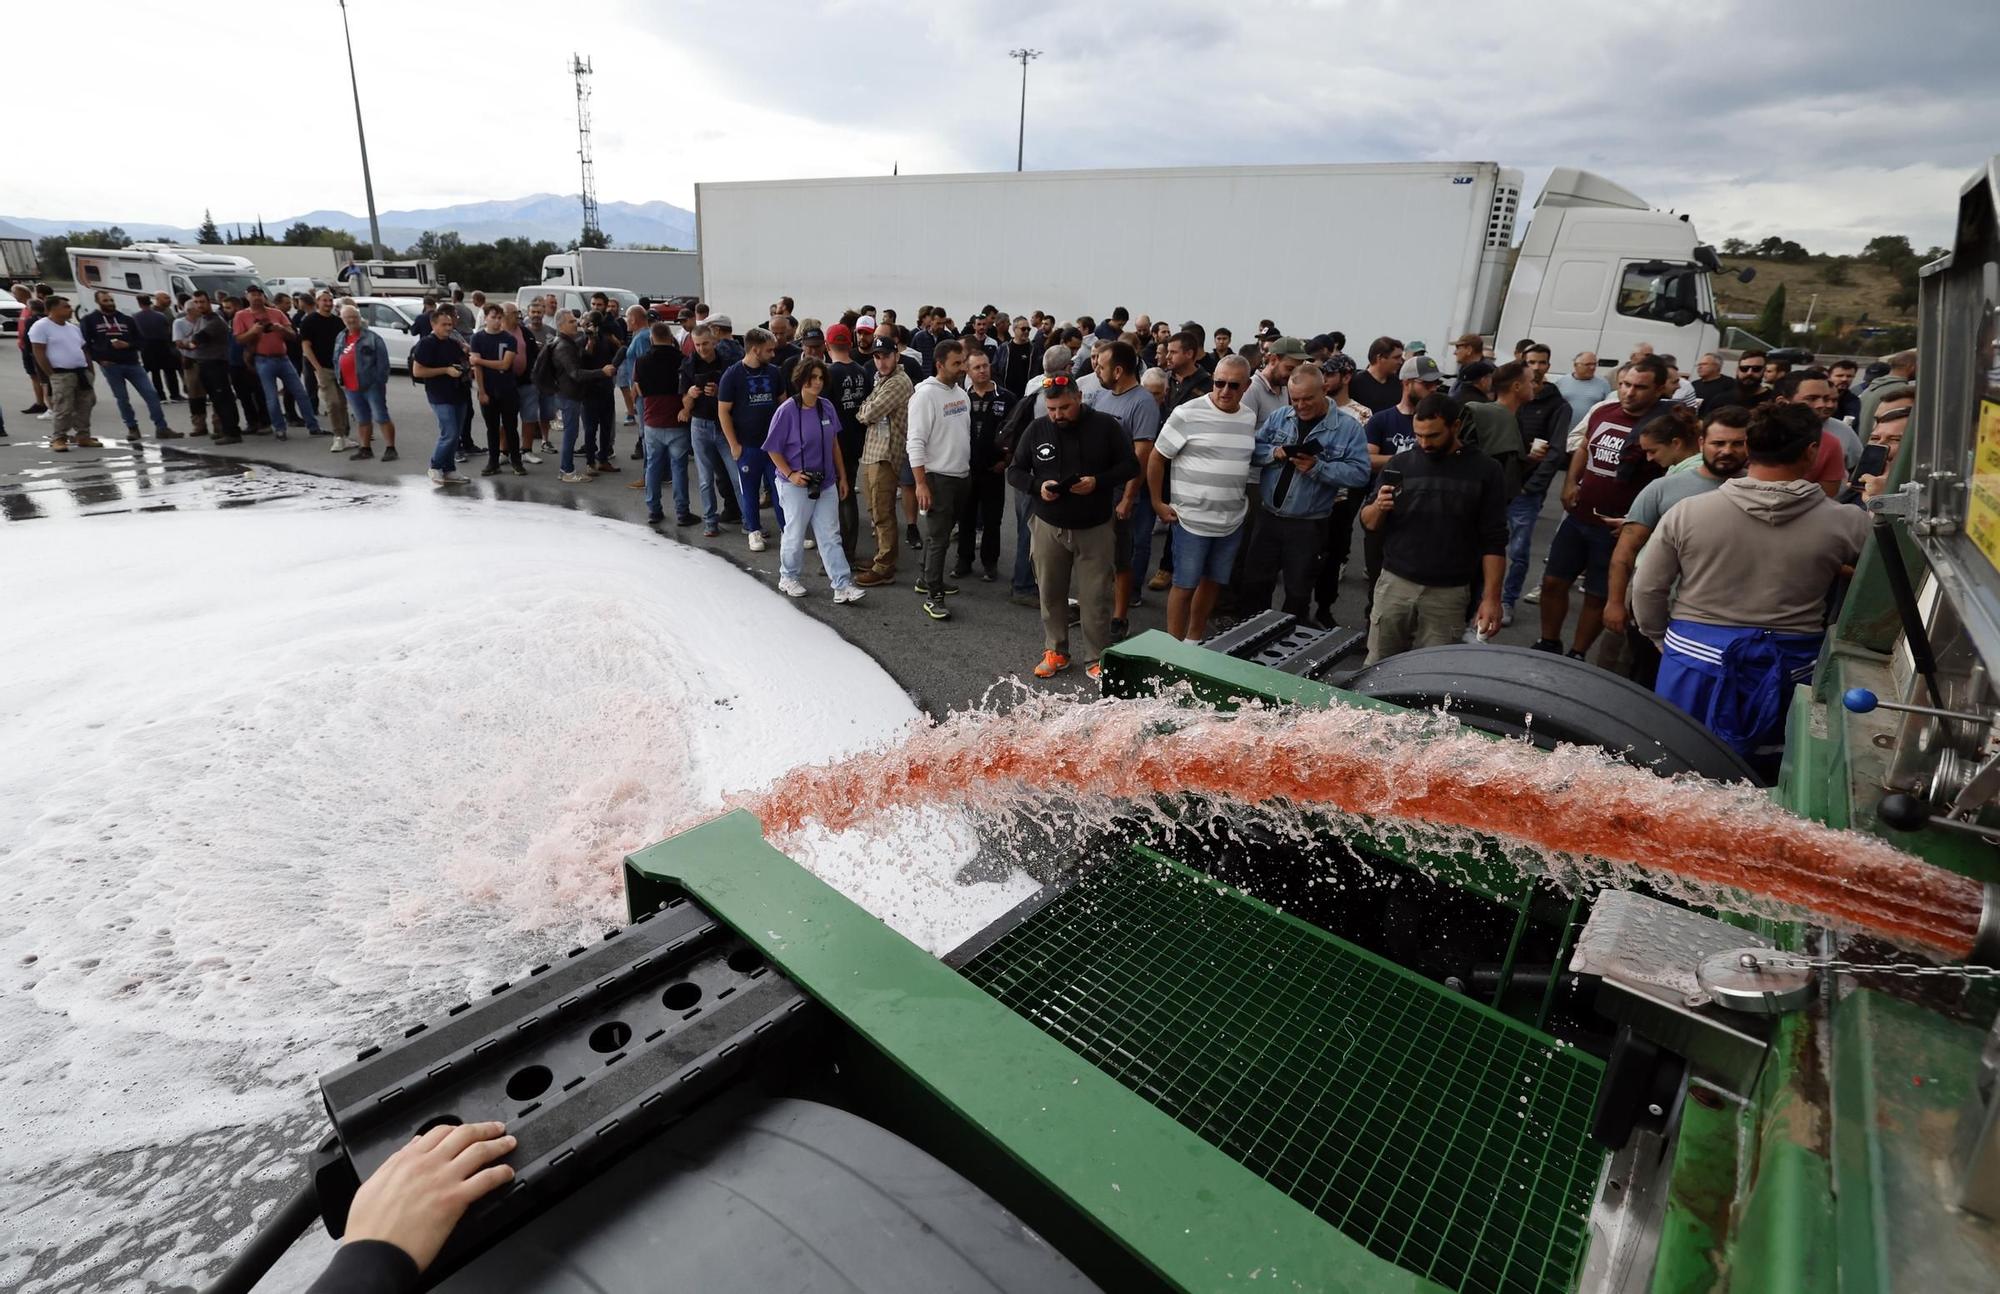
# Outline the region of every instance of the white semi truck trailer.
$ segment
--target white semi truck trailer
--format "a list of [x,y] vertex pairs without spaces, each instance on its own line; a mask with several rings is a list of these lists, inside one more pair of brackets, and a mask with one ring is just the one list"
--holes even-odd
[[1103,316],[1116,306],[1174,322],[1191,319],[1247,338],[1262,317],[1294,336],[1341,328],[1357,352],[1376,334],[1427,342],[1434,352],[1460,333],[1480,333],[1507,347],[1524,336],[1550,343],[1559,366],[1584,348],[1622,357],[1643,340],[1692,368],[1694,356],[1718,344],[1710,277],[1720,266],[1686,218],[1659,211],[1612,181],[1571,167],[1555,169],[1532,211],[1524,241],[1515,246],[1522,176],[1493,162],[1303,165],[811,179],[697,184],[703,298],[717,310],[757,320],[778,296],[792,295],[801,315],[828,318],[860,302],[897,306],[907,319],[919,303],[940,305],[957,318],[990,302],[1008,311]]

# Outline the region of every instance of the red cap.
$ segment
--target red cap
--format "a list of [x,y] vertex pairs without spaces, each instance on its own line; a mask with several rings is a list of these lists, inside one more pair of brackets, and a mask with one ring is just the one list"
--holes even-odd
[[852,345],[852,334],[849,328],[843,324],[836,323],[828,327],[825,332],[826,343],[830,346],[847,347]]

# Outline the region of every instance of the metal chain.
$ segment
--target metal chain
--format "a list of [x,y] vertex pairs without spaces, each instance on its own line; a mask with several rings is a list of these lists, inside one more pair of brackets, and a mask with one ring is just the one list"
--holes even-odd
[[1760,953],[1757,957],[1758,965],[1776,969],[1817,970],[1835,974],[1862,975],[1880,975],[1901,978],[1952,978],[1970,980],[2000,979],[2000,967],[1973,965],[1930,966],[1910,963],[1892,964],[1869,964],[1829,958],[1810,958],[1787,955],[1765,956]]

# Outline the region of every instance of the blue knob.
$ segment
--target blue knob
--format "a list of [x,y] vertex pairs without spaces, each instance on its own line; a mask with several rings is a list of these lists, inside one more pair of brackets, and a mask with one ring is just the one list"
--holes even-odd
[[1851,712],[1859,714],[1869,713],[1877,707],[1878,701],[1876,694],[1867,689],[1858,687],[1849,689],[1843,693],[1842,700],[1844,707]]

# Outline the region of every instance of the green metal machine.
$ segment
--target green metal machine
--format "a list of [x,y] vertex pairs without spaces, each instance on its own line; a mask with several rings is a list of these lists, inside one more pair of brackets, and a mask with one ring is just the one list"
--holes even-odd
[[[1855,1293],[2000,1289],[2000,1128],[1994,1117],[2000,995],[1981,973],[1939,973],[1902,950],[1801,925],[1728,919],[1624,892],[1564,895],[1493,858],[1364,852],[1332,837],[1317,858],[1204,833],[1196,805],[1178,833],[1092,842],[1050,887],[945,959],[931,958],[769,846],[755,820],[739,812],[630,857],[625,882],[633,916],[690,897],[750,943],[836,1018],[837,1063],[879,1118],[989,1192],[1102,1288]],[[1940,869],[2000,882],[1987,806],[2000,782],[1990,661],[2000,660],[2000,221],[2000,169],[1989,167],[1965,188],[1953,254],[1924,271],[1921,402],[1865,555],[1812,685],[1796,698],[1777,804],[1832,825],[1885,835]],[[1106,692],[1131,696],[1182,681],[1209,704],[1382,705],[1382,700],[1147,634],[1107,657]],[[1355,866],[1397,882],[1315,896],[1300,879]]]

